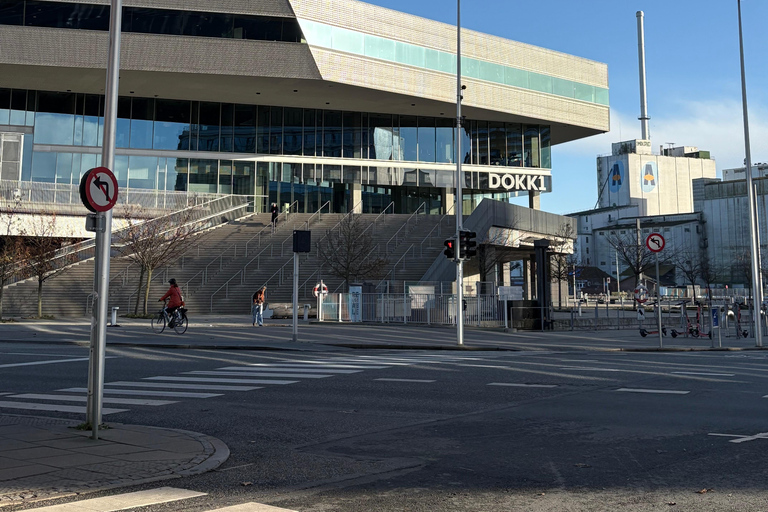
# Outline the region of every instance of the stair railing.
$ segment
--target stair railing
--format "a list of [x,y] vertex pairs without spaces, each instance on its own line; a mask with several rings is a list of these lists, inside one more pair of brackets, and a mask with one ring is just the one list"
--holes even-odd
[[397,232],[390,238],[386,244],[387,253],[391,252],[400,244],[400,237],[405,238],[410,231],[411,222],[414,218],[414,224],[419,221],[416,216],[421,210],[426,208],[426,203],[422,202],[419,206],[408,218]]
[[[327,205],[330,214],[330,201],[327,201],[304,222],[304,229],[308,230],[310,225],[317,221],[318,217],[316,218]],[[293,238],[289,237],[284,240],[281,245],[280,256],[284,256],[285,252],[285,246],[287,242],[292,242]]]
[[[298,200],[296,200],[283,212],[278,214],[277,221],[277,225],[273,227],[270,219],[270,224],[266,226],[245,242],[245,251],[244,256],[247,257],[249,253],[249,245],[255,240],[257,240],[257,246],[261,246],[261,240],[262,234],[266,232],[267,236],[271,236],[281,230],[287,222],[290,211],[295,205],[298,205]],[[283,223],[279,222],[282,215],[285,218]]]

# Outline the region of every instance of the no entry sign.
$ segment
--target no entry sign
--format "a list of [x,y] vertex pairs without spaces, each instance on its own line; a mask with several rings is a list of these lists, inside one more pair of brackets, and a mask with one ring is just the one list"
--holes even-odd
[[91,169],[85,173],[81,179],[79,190],[82,202],[86,208],[92,212],[105,212],[113,208],[117,201],[118,195],[118,189],[117,180],[114,174],[107,167],[98,167]]

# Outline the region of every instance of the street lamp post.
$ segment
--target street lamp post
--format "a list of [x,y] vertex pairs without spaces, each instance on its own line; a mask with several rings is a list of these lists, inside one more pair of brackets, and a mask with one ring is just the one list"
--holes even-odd
[[745,69],[743,45],[741,7],[741,0],[737,0],[741,78],[744,133],[745,138],[746,172],[747,195],[750,226],[750,247],[753,299],[753,317],[756,346],[762,347],[762,337],[760,317],[760,312],[762,304],[762,291],[760,275],[760,252],[758,232],[759,227],[756,221],[755,194],[752,181],[752,169],[750,145],[746,88]]
[[457,0],[457,109],[456,152],[456,174],[455,179],[456,183],[455,190],[456,240],[458,245],[455,256],[456,260],[456,276],[457,298],[456,305],[457,345],[463,345],[464,322],[463,313],[463,263],[461,256],[460,234],[463,228],[462,197],[461,142],[462,119],[461,110],[462,91],[461,76],[461,34],[460,15],[461,11],[460,0]]

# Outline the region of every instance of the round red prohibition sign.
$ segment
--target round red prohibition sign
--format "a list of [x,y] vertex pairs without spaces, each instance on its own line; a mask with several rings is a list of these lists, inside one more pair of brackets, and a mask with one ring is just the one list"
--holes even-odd
[[118,189],[117,180],[114,174],[107,167],[99,167],[91,169],[84,174],[81,180],[80,187],[80,193],[81,199],[85,207],[92,212],[106,212],[113,208],[117,201],[118,197]]
[[665,246],[665,240],[661,234],[657,233],[651,233],[646,239],[646,245],[649,250],[653,252],[659,252],[663,250]]

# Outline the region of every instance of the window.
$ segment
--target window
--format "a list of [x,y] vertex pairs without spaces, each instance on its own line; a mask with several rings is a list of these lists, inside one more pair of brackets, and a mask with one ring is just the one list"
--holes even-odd
[[586,247],[586,254],[589,254],[589,247]]
[[684,227],[684,232],[688,233],[690,232],[690,228],[686,227],[685,229]]
[[621,230],[620,233],[621,234],[626,234],[626,231],[625,230]]

